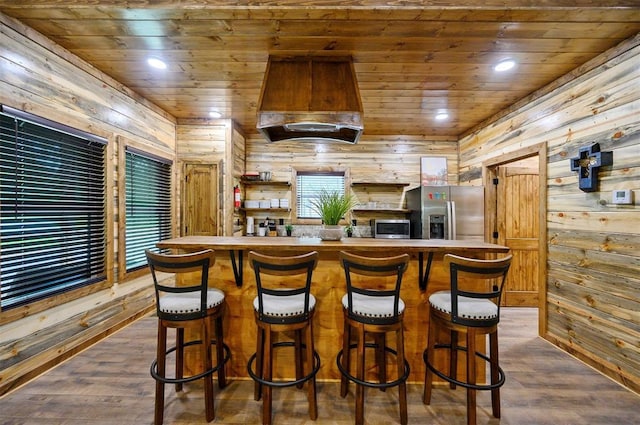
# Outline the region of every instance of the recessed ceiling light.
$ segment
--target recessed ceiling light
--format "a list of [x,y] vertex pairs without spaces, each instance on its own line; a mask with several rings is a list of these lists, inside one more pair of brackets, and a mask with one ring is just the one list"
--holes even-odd
[[167,67],[166,63],[160,59],[155,57],[151,57],[147,59],[147,63],[151,66],[158,69],[166,69]]
[[494,70],[498,72],[501,72],[506,71],[512,69],[515,65],[515,61],[511,59],[507,59],[500,62],[494,66]]
[[213,118],[218,119],[216,118],[221,118],[222,114],[220,112],[216,111],[210,111],[209,114],[210,117]]
[[445,120],[449,118],[449,114],[446,112],[439,112],[435,117],[436,120],[441,121]]

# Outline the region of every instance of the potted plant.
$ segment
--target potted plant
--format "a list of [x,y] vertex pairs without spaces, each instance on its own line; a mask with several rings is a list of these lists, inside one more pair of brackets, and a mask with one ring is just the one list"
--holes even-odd
[[353,232],[354,228],[353,225],[349,224],[350,225],[345,226],[345,231],[347,235],[347,237],[351,237],[353,236]]
[[286,235],[291,237],[293,229],[293,225],[289,224],[288,224],[286,225],[285,226]]
[[351,194],[342,194],[337,191],[329,191],[323,190],[316,199],[311,200],[312,209],[319,214],[323,222],[324,226],[320,233],[320,237],[325,240],[339,240],[342,238],[343,230],[339,225],[340,220],[356,205],[356,198]]

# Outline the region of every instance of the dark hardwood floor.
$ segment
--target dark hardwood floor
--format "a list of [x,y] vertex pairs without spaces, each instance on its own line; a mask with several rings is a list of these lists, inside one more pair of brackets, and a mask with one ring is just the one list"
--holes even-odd
[[[0,399],[0,424],[15,424],[52,425],[109,424],[120,425],[149,424],[153,422],[154,382],[149,374],[149,364],[154,356],[156,323],[155,316],[142,319]],[[502,417],[499,421],[491,416],[489,394],[480,393],[478,397],[478,423],[510,425],[539,424],[611,425],[640,423],[640,397],[600,374],[537,336],[537,310],[528,308],[504,308],[500,332],[501,363],[508,379],[502,390]],[[289,388],[274,390],[274,423],[299,424],[351,424],[354,420],[354,404],[353,385],[346,399],[339,398],[339,383],[320,383],[318,387],[319,416],[316,423],[308,419],[305,391]],[[461,389],[453,391],[443,386],[435,387],[430,407],[421,403],[422,383],[409,385],[409,424],[465,424],[465,392]],[[261,422],[261,403],[253,400],[252,381],[232,381],[223,391],[216,390],[216,420],[211,423],[232,424],[257,424]],[[205,424],[201,384],[190,384],[178,396],[170,385],[166,388],[165,424]],[[368,390],[366,394],[365,420],[369,424],[399,423],[397,389],[385,391]]]

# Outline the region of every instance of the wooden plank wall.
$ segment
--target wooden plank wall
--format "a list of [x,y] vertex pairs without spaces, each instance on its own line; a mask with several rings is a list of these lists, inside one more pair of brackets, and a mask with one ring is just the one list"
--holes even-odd
[[[404,190],[418,186],[420,182],[420,158],[426,156],[443,156],[447,158],[449,178],[450,184],[457,184],[458,160],[457,141],[445,138],[392,135],[386,136],[368,136],[365,131],[356,145],[334,142],[293,142],[278,142],[269,144],[260,136],[248,138],[246,148],[246,172],[271,171],[273,181],[292,181],[293,170],[321,170],[334,169],[347,170],[351,182],[406,183],[410,185],[401,189],[365,187],[353,188],[353,192],[360,203],[366,204],[371,201],[389,205],[389,208],[400,208],[405,205]],[[246,189],[244,196],[249,199],[289,198],[291,205],[295,200],[295,196],[289,190],[261,186]],[[409,218],[396,213],[390,214],[374,213],[375,215],[362,215],[354,216],[358,221],[358,225],[365,223],[371,218]],[[269,218],[283,218],[295,225],[298,221],[289,213],[282,213]],[[264,213],[258,217],[263,217],[268,214]]]
[[[107,267],[108,281],[95,287],[82,289],[27,306],[0,312],[0,394],[67,357],[134,319],[141,313],[153,309],[152,283],[149,277],[126,282],[117,282],[118,213],[118,169],[118,141],[125,140],[139,147],[147,146],[172,158],[175,150],[175,122],[171,117],[114,80],[90,67],[68,52],[29,28],[0,13],[0,103],[38,115],[107,138],[109,142],[108,152],[107,189],[114,196],[108,198],[108,216]],[[66,330],[62,335],[57,329]]]
[[[221,207],[218,217],[218,235],[233,235],[233,224],[239,217],[233,206],[233,187],[238,184],[240,176],[244,173],[245,151],[245,140],[242,130],[235,125],[233,121],[228,119],[204,120],[193,119],[191,120],[179,120],[177,130],[177,157],[180,164],[185,162],[200,163],[216,163],[220,165],[218,186],[220,190],[218,203]],[[178,175],[178,180],[182,182],[182,176]],[[179,192],[176,199],[182,199]],[[179,169],[181,174],[182,165]]]
[[[640,34],[606,53],[572,75],[541,90],[542,96],[533,96],[499,120],[464,137],[460,143],[460,174],[480,175],[483,161],[543,142],[547,142],[547,182],[547,275],[544,311],[546,310],[544,337],[633,390],[640,392],[640,226],[640,49]],[[577,173],[570,170],[570,158],[577,156],[578,149],[598,142],[602,151],[613,151],[613,165],[600,170],[599,191],[588,193],[578,189]],[[631,189],[635,196],[635,206],[618,206],[611,204],[611,192],[615,189]]]
[[[177,170],[177,182],[184,182],[183,172],[185,163],[205,163],[220,164],[224,161],[226,153],[226,148],[225,141],[230,121],[225,119],[205,120],[185,120],[178,122],[176,133],[176,153],[178,165]],[[175,199],[182,200],[182,195],[181,190],[182,184],[179,183]],[[181,205],[177,205],[177,210],[179,211],[177,219],[178,223],[182,223],[181,211]],[[223,200],[219,199],[218,206],[224,206]],[[223,177],[224,173],[218,168],[218,174]],[[220,217],[218,217],[217,222],[218,226],[221,226]],[[223,188],[222,181],[218,185],[219,188]]]

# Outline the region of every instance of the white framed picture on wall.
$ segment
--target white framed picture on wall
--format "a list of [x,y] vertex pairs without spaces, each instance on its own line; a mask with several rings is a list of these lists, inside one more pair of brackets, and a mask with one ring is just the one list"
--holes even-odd
[[446,157],[421,157],[421,186],[439,186],[448,184],[447,177],[447,161]]

